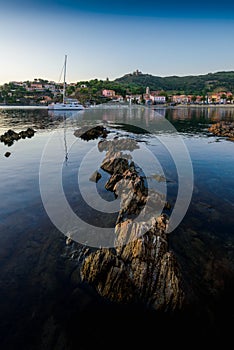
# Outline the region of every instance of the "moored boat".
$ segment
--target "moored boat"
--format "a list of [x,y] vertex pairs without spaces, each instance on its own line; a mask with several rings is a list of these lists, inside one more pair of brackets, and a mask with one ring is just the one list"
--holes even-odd
[[63,99],[62,103],[58,102],[49,104],[48,107],[49,110],[83,110],[85,107],[76,99],[70,98],[66,98],[66,69],[67,59],[67,55],[65,55],[64,69],[64,73],[63,92]]

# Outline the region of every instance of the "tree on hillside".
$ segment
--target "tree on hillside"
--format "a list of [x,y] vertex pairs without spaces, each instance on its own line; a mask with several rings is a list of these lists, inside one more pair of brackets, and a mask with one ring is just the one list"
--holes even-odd
[[201,98],[201,100],[203,103],[204,104],[205,103],[207,99],[205,95],[204,94]]
[[195,95],[194,94],[191,98],[192,102],[195,103],[197,99],[197,96]]

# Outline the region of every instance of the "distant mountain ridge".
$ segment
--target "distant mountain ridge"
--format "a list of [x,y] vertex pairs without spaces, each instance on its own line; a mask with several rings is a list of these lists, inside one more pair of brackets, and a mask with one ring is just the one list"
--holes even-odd
[[223,71],[201,75],[177,76],[170,76],[164,77],[156,76],[149,74],[144,74],[137,70],[137,71],[125,75],[121,77],[114,80],[114,82],[129,85],[127,84],[132,84],[139,87],[148,86],[152,90],[163,90],[173,92],[177,92],[189,94],[198,94],[216,91],[229,91],[234,92],[234,71]]

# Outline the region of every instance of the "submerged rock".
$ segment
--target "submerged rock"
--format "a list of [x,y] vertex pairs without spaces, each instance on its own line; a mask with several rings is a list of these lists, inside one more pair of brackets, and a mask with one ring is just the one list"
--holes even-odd
[[125,150],[132,151],[140,148],[136,140],[129,138],[115,138],[112,140],[108,140],[110,141],[104,140],[99,142],[98,147],[98,148],[100,152],[104,151],[112,153],[114,153],[122,151],[127,151]]
[[214,124],[209,127],[208,131],[212,133],[217,136],[223,136],[228,138],[229,140],[234,141],[234,122],[221,121],[219,122]]

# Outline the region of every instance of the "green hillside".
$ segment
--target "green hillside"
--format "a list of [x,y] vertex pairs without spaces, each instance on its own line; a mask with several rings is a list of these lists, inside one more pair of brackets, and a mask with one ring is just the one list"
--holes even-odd
[[219,91],[229,91],[234,92],[234,71],[222,71],[224,72],[209,73],[204,75],[190,76],[173,76],[163,77],[155,76],[148,74],[143,74],[139,72],[135,72],[116,79],[114,82],[122,84],[126,86],[133,85],[140,88],[148,86],[152,90],[164,90],[168,92],[176,93],[195,94],[203,94],[208,92]]

